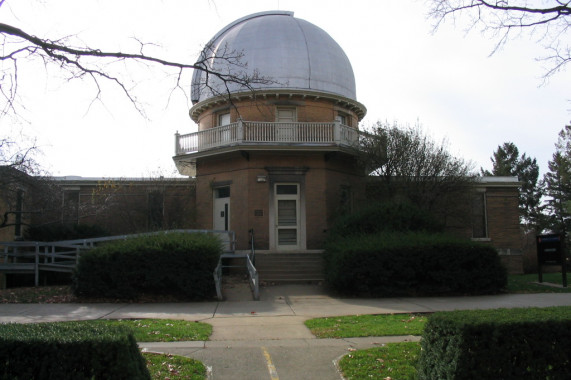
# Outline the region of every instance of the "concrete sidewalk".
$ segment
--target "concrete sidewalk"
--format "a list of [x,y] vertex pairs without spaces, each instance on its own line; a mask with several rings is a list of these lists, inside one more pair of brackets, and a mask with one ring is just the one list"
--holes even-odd
[[141,347],[146,351],[170,353],[195,358],[210,368],[212,379],[340,379],[334,361],[354,349],[373,347],[393,341],[414,340],[419,338],[411,337],[332,339],[316,339],[303,324],[305,320],[316,317],[347,315],[447,311],[458,309],[476,309],[563,306],[571,306],[571,294],[557,294],[553,293],[460,297],[405,298],[373,299],[338,298],[328,295],[322,287],[314,285],[282,285],[261,288],[260,301],[252,301],[248,289],[240,285],[226,291],[227,300],[222,302],[151,304],[0,304],[0,323],[31,323],[35,322],[98,319],[168,318],[201,321],[213,325],[213,334],[208,342],[142,343]]
[[[508,294],[488,296],[458,297],[425,297],[368,299],[354,298],[340,298],[329,295],[320,285],[281,285],[261,288],[259,301],[253,301],[248,291],[243,289],[227,294],[227,300],[220,302],[170,303],[159,304],[151,303],[89,303],[67,304],[0,304],[0,323],[25,323],[90,319],[165,318],[205,321],[221,328],[226,324],[231,325],[230,318],[236,326],[250,320],[259,326],[270,320],[279,320],[281,326],[286,319],[299,324],[308,318],[346,315],[447,311],[459,309],[478,309],[557,306],[571,306],[571,293]],[[279,331],[275,331],[275,337],[279,339]],[[276,330],[274,325],[271,330]]]

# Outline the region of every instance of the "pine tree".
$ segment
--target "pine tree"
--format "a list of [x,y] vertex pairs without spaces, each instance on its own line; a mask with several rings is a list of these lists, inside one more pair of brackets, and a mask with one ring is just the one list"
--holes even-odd
[[549,227],[556,232],[562,232],[569,231],[571,220],[571,140],[571,125],[566,125],[559,133],[557,142],[555,145],[556,149],[551,160],[548,163],[549,172],[544,175],[547,199],[546,203],[548,214]]
[[510,176],[517,177],[522,184],[520,190],[519,201],[520,221],[530,228],[535,228],[538,232],[544,225],[544,218],[542,212],[541,202],[542,194],[542,186],[538,183],[539,171],[539,167],[535,158],[528,157],[525,153],[520,156],[519,150],[515,144],[511,142],[507,142],[498,147],[491,158],[493,166],[492,172],[481,169],[481,174],[488,176]]

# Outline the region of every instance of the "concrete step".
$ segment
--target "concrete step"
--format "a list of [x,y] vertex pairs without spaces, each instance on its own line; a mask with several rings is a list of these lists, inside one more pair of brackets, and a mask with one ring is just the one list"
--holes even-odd
[[323,268],[323,263],[300,263],[296,262],[294,263],[279,263],[269,264],[271,263],[260,264],[256,263],[255,265],[256,269],[261,270],[275,270],[273,269],[282,270],[294,270],[315,269],[319,269]]
[[286,282],[290,283],[295,282],[320,282],[324,280],[323,269],[323,261],[321,253],[272,253],[268,254],[262,254],[256,255],[255,264],[260,280],[266,282]]

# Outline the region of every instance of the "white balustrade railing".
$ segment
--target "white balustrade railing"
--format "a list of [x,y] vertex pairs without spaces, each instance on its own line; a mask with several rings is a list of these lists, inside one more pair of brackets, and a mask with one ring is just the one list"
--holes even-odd
[[244,144],[301,144],[357,146],[359,138],[359,130],[336,122],[320,123],[257,122],[247,121],[239,121],[239,122],[184,135],[176,134],[175,147],[177,155],[200,152],[215,148]]

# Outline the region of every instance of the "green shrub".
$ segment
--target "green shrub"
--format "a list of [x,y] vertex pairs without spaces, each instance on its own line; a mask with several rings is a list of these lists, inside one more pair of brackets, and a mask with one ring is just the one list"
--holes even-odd
[[143,294],[171,294],[195,300],[208,299],[215,294],[213,272],[218,262],[222,249],[220,241],[216,236],[208,234],[198,234],[172,233],[132,238],[107,244],[82,254],[74,274],[73,291],[77,296],[92,297],[105,297],[127,299],[133,299]]
[[443,295],[492,294],[501,291],[507,285],[507,272],[501,264],[497,253],[492,247],[474,242],[462,240],[439,234],[417,233],[382,233],[384,234],[352,237],[328,242],[324,256],[326,280],[333,289],[343,294],[372,296]]
[[571,306],[558,308],[546,308],[506,309],[482,311],[460,311],[449,313],[437,313],[429,317],[421,342],[422,348],[419,360],[418,374],[420,379],[541,379],[559,380],[568,379],[571,372]]
[[31,226],[25,230],[24,236],[25,240],[32,241],[40,241],[45,242],[83,239],[107,236],[110,235],[104,228],[98,225],[76,224],[61,224],[53,224],[37,226]]
[[403,203],[386,202],[373,204],[352,214],[338,218],[329,230],[328,235],[329,239],[367,234],[374,234],[389,231],[406,232],[413,231],[442,232],[444,226],[435,219],[432,215],[425,211],[410,203]]
[[69,323],[46,323],[22,325],[16,324],[0,325],[0,379],[150,379],[145,362],[129,329],[99,325],[86,326],[71,322]]

